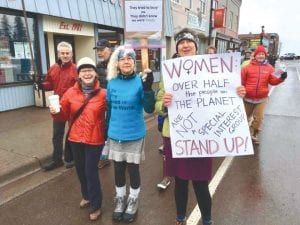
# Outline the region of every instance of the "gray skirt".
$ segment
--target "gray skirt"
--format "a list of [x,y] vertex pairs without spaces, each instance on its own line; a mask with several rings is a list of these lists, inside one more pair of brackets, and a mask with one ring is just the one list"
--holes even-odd
[[145,155],[144,151],[145,145],[145,140],[144,138],[139,140],[133,141],[118,142],[108,138],[106,145],[109,150],[108,158],[117,162],[126,161],[127,163],[131,163],[140,164],[140,161],[145,159]]

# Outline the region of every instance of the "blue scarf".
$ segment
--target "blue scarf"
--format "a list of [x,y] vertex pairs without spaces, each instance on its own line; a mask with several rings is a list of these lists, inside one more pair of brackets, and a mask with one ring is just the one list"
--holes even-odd
[[93,86],[89,86],[82,84],[81,85],[81,86],[83,93],[87,95],[91,93],[93,90]]

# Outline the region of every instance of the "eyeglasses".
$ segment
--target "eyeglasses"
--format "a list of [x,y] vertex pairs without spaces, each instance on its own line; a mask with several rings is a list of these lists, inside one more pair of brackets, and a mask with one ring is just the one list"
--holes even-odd
[[129,61],[133,61],[135,60],[131,57],[123,57],[118,60],[122,62]]
[[95,71],[94,69],[82,69],[81,68],[80,73],[91,73]]

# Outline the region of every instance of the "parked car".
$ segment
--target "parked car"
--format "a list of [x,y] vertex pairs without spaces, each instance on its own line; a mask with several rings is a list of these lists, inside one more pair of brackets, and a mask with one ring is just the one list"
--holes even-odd
[[292,60],[297,59],[297,57],[295,53],[287,53],[282,56],[280,56],[280,60]]

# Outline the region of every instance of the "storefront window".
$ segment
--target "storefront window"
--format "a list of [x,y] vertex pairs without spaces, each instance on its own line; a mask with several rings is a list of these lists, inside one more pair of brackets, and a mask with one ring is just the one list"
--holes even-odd
[[[3,14],[0,13],[0,84],[6,84],[18,82],[30,81],[33,79],[32,74],[33,74],[31,60],[30,47],[26,32],[25,22],[23,17],[19,16]],[[32,40],[32,47],[34,47],[34,18],[27,18],[30,36]]]
[[[149,69],[150,69],[154,72],[159,72],[160,70],[160,63],[161,65],[160,54],[161,54],[160,49],[156,49],[152,48],[154,49],[148,49],[148,55],[149,65]],[[136,50],[137,58],[136,67],[137,71],[141,71],[142,69],[141,54],[141,50]]]
[[217,44],[217,49],[218,53],[225,53],[227,50],[227,41],[221,39],[217,39],[216,46]]
[[[124,44],[123,41],[124,38],[123,31],[119,30],[110,30],[99,28],[98,31],[98,40],[101,39],[108,39],[113,48],[115,48],[119,46],[120,45]],[[154,73],[155,77],[157,73],[157,79],[155,80],[159,80],[160,69],[161,59],[160,61],[161,55],[161,50],[158,48],[152,48],[148,50],[149,67]],[[136,68],[136,69],[139,73],[142,69],[141,60],[141,51],[139,50],[135,50],[137,55]]]
[[107,39],[113,47],[115,47],[121,45],[123,41],[123,33],[119,31],[119,32],[117,31],[102,29],[99,28],[98,31],[98,40],[101,39]]

